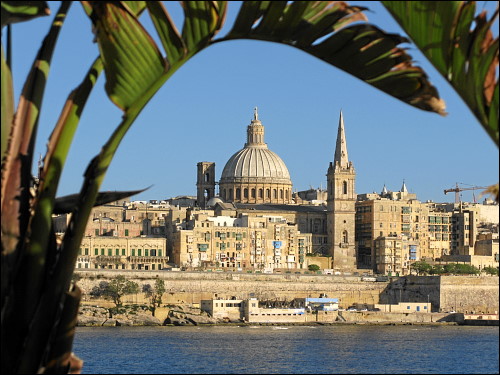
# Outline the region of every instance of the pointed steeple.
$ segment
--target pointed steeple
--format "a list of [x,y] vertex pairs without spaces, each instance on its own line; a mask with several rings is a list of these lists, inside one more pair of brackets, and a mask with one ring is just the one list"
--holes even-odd
[[403,184],[401,190],[402,193],[408,193],[408,191],[404,180],[403,179]]
[[346,141],[344,127],[344,123],[342,111],[340,111],[339,125],[338,130],[335,153],[334,158],[334,165],[338,163],[341,168],[347,168],[349,163],[348,160],[347,144]]
[[381,194],[382,195],[384,195],[388,194],[388,191],[385,184],[384,184]]

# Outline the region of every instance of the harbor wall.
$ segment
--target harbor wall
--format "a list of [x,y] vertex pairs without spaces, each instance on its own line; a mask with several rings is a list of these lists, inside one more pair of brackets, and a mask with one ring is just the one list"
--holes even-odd
[[[83,300],[88,303],[95,300],[89,296],[90,291],[102,281],[108,281],[118,275],[123,275],[129,279],[138,283],[141,291],[144,284],[154,285],[156,279],[164,279],[166,291],[162,299],[163,304],[199,304],[202,299],[225,298],[245,299],[254,297],[260,300],[291,300],[295,298],[318,297],[322,293],[331,298],[339,298],[339,308],[346,308],[355,304],[396,304],[400,302],[431,302],[433,312],[450,311],[485,313],[497,313],[499,309],[499,278],[491,276],[409,276],[393,278],[386,282],[361,281],[361,277],[353,276],[286,274],[207,273],[207,272],[138,271],[94,270],[96,271],[75,271],[78,284],[83,292]],[[122,298],[124,303],[149,303],[142,292],[135,295],[128,295]],[[100,301],[104,305],[110,302]]]

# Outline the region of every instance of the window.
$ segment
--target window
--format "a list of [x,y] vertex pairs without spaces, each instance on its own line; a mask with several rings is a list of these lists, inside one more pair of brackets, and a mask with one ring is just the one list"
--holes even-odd
[[149,256],[149,249],[145,249],[145,256]]
[[125,236],[129,236],[129,230],[127,229],[125,229]]
[[108,256],[112,256],[112,249],[108,249]]
[[98,236],[99,234],[99,229],[95,229],[95,235]]
[[142,254],[142,249],[138,249],[138,256],[141,256]]
[[115,253],[117,257],[118,256],[121,255],[119,253],[119,249],[116,249]]
[[83,249],[79,248],[78,253],[78,255],[82,255],[82,250]]
[[210,182],[210,175],[211,174],[207,173],[205,175],[205,182]]
[[132,249],[131,252],[131,256],[135,256],[135,249]]
[[283,189],[280,189],[280,199],[284,199],[284,196]]
[[343,231],[343,243],[346,244],[348,243],[348,233],[347,231]]
[[124,249],[122,249],[122,256],[125,256],[126,254],[126,250]]
[[87,248],[85,248],[85,255],[89,255],[89,249]]
[[241,199],[241,192],[240,188],[237,188],[236,191],[236,199]]
[[269,198],[270,200],[271,196],[270,189],[266,189],[266,198]]
[[347,188],[347,181],[343,181],[343,194],[347,194],[348,193]]
[[259,198],[263,198],[263,189],[259,189]]
[[101,255],[105,255],[105,249],[102,248],[101,251]]
[[273,198],[275,199],[279,198],[278,197],[277,189],[273,189]]
[[158,256],[161,257],[162,255],[162,251],[160,248],[158,251]]
[[95,250],[95,255],[98,255],[99,253],[98,248],[93,249]]
[[251,198],[256,198],[256,190],[257,189],[253,188],[251,190]]
[[248,198],[248,188],[245,188],[244,191],[244,198]]

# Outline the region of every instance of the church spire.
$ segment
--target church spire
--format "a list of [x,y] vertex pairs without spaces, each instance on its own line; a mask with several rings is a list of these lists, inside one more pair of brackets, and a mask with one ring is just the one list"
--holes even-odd
[[407,186],[406,188],[405,180],[403,180],[403,184],[401,190],[402,193],[408,193]]
[[348,158],[347,145],[345,135],[344,127],[344,123],[342,111],[340,111],[339,125],[338,130],[334,160],[334,164],[338,163],[341,168],[348,168],[348,163],[349,165]]

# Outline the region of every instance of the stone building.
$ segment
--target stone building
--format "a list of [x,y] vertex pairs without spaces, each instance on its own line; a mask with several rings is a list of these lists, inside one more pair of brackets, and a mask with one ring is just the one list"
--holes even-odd
[[214,216],[205,211],[194,211],[189,213],[189,220],[184,221],[179,229],[172,234],[172,260],[176,265],[186,267],[215,267],[235,269],[255,269],[259,270],[272,269],[299,269],[304,268],[306,254],[311,252],[312,244],[310,233],[301,234],[296,224],[289,223],[286,219],[280,216],[250,216],[243,214],[239,217],[223,216]]
[[98,237],[88,236],[83,238],[79,251],[76,263],[76,268],[91,269],[111,269],[134,270],[160,270],[166,267],[169,260],[167,255],[166,240],[165,238],[140,237],[130,238],[102,236]]

